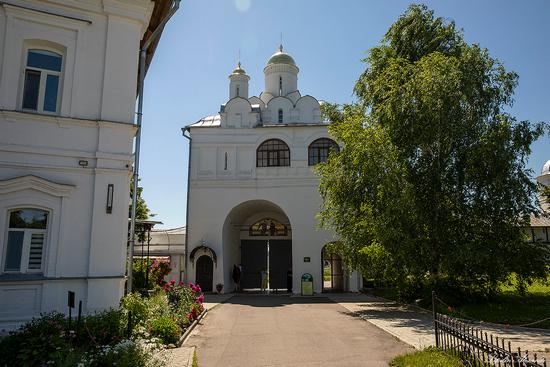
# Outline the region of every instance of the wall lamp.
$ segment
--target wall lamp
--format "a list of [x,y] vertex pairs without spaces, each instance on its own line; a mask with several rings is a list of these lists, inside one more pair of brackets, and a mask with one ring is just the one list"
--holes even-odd
[[114,184],[108,184],[107,194],[106,213],[110,214],[112,213],[113,205],[113,198],[114,188]]

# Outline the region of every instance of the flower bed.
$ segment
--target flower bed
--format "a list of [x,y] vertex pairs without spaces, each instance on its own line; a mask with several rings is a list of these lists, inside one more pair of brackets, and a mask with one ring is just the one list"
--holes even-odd
[[69,328],[69,319],[64,315],[56,312],[41,315],[0,340],[0,366],[114,366],[129,366],[157,367],[164,364],[156,352],[167,345],[176,343],[185,330],[203,311],[202,301],[204,297],[199,286],[192,284],[187,285],[170,281],[149,297],[144,297],[136,293],[130,294],[123,298],[119,309],[105,311],[83,317],[80,323],[73,319]]

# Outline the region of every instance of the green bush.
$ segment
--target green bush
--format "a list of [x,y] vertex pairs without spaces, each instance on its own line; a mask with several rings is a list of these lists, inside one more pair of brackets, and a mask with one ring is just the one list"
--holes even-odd
[[96,367],[108,366],[127,367],[161,367],[164,363],[155,356],[150,348],[145,347],[131,340],[125,340],[117,344],[110,346],[106,346],[92,353],[87,354],[78,362],[85,366]]
[[181,330],[176,321],[172,317],[168,316],[161,316],[161,317],[151,320],[149,327],[150,333],[154,336],[160,338],[164,344],[176,343],[178,340],[181,333]]
[[134,327],[139,326],[144,324],[147,319],[149,315],[149,306],[147,300],[137,293],[131,293],[121,299],[121,307],[127,318],[130,311],[132,315],[132,323]]
[[79,333],[78,337],[81,342],[91,343],[97,346],[108,345],[119,342],[125,338],[126,330],[126,324],[127,320],[122,311],[110,309],[112,310],[99,312],[92,315],[87,316],[83,318],[83,322],[82,329]]
[[60,359],[63,353],[71,348],[69,336],[67,330],[67,321],[61,313],[55,313],[44,314],[22,326],[18,331],[12,332],[7,337],[0,339],[0,366],[39,366]]
[[55,312],[41,315],[0,340],[0,367],[9,366],[48,366],[73,367],[77,365],[85,367],[121,366],[156,367],[163,364],[152,355],[156,344],[145,342],[141,337],[149,337],[146,333],[136,336],[135,340],[126,339],[128,309],[133,311],[138,318],[142,318],[143,330],[150,314],[162,315],[162,319],[152,319],[153,332],[166,343],[172,342],[179,337],[181,330],[168,315],[170,308],[165,294],[161,293],[150,299],[143,299],[138,295],[131,295],[123,300],[123,308],[116,310],[108,310],[83,317],[80,326],[74,319],[69,330],[68,320],[63,314]]

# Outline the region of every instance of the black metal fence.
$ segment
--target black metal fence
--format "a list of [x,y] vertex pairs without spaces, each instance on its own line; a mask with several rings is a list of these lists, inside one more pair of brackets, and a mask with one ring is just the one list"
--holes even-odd
[[[510,341],[496,337],[478,328],[473,327],[452,317],[437,313],[434,306],[433,314],[434,321],[436,346],[444,350],[460,357],[467,366],[530,367],[547,367],[546,359],[538,360],[536,352],[532,355],[527,351],[523,351],[519,348],[513,349]],[[434,293],[434,304],[436,298]]]

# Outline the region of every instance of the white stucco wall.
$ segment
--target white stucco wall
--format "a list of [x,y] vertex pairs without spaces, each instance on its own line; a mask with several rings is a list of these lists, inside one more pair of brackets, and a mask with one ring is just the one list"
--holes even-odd
[[[125,265],[129,187],[133,159],[132,144],[135,133],[134,118],[139,43],[152,11],[153,3],[145,0],[127,1],[102,0],[81,2],[67,1],[46,2],[37,1],[12,1],[36,10],[30,10],[5,4],[0,5],[0,129],[0,304],[0,328],[11,327],[40,313],[54,310],[66,312],[67,290],[75,291],[77,303],[82,299],[85,312],[117,306],[123,292]],[[50,212],[42,273],[31,275],[4,272],[8,212],[11,208],[40,207]],[[63,64],[60,81],[60,103],[58,113],[50,115],[25,112],[20,109],[27,47],[52,49],[62,54]],[[107,187],[114,184],[113,213],[106,213]],[[71,190],[58,192],[54,189],[58,184]],[[28,182],[19,189],[14,183]],[[88,166],[81,166],[78,161],[86,161]]]
[[[240,262],[240,250],[235,244],[241,240],[236,233],[231,231],[231,225],[224,225],[228,216],[235,207],[250,201],[266,201],[275,205],[288,217],[292,232],[293,288],[295,292],[300,292],[300,278],[303,273],[311,273],[314,278],[316,292],[322,292],[321,261],[321,251],[324,245],[335,239],[332,233],[318,228],[317,214],[320,208],[320,196],[317,190],[318,178],[307,163],[307,145],[318,137],[328,137],[327,127],[323,125],[297,127],[264,127],[245,129],[191,128],[192,144],[191,180],[189,202],[189,251],[200,245],[203,240],[218,254],[217,267],[214,268],[214,284],[223,283],[226,291],[233,290],[230,274],[233,265]],[[291,167],[256,167],[256,149],[261,142],[271,138],[279,138],[289,145],[291,152]],[[229,152],[233,158],[225,171],[215,157],[223,157],[225,152]],[[194,264],[188,263],[188,281],[195,281],[195,271]],[[303,261],[304,257],[309,257],[312,261],[307,264]],[[349,288],[357,290],[357,280]],[[258,214],[251,211],[249,215]]]

